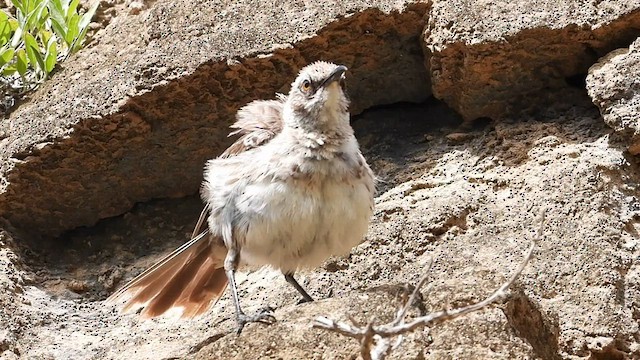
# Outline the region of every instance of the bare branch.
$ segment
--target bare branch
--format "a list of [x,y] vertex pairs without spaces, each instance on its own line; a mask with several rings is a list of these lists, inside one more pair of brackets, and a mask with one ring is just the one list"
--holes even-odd
[[342,322],[336,322],[325,317],[319,317],[315,320],[314,327],[333,331],[359,340],[361,345],[361,354],[364,360],[382,360],[391,352],[392,348],[390,338],[399,337],[393,347],[398,347],[402,339],[402,334],[412,331],[420,327],[424,327],[450,320],[480,310],[505,297],[508,289],[513,284],[532,258],[537,241],[542,237],[546,210],[543,210],[537,218],[540,224],[522,262],[506,282],[482,301],[463,307],[451,310],[447,309],[416,318],[405,324],[405,318],[409,308],[415,301],[421,289],[427,281],[432,264],[431,258],[426,268],[426,273],[419,281],[411,295],[398,311],[394,320],[386,324],[373,326],[373,318],[364,328],[352,321],[355,326],[346,324]]
[[320,316],[314,321],[313,327],[330,330],[341,334],[345,336],[354,338],[359,339],[363,336],[364,332],[362,329],[354,327],[342,322],[336,322],[325,317]]
[[416,318],[408,323],[387,328],[383,326],[377,329],[379,335],[384,337],[395,336],[415,329],[419,327],[450,320],[461,316],[484,308],[502,298],[507,294],[506,290],[512,285],[528,263],[532,257],[536,242],[532,241],[525,258],[518,268],[506,282],[489,296],[480,302],[463,307],[451,310],[445,310],[429,314],[425,316]]
[[350,315],[348,315],[349,321],[351,321],[351,322],[354,326],[360,328],[358,327],[362,327],[362,325],[357,321],[358,320],[354,318]]
[[376,334],[373,339],[375,340],[375,344],[374,348],[370,352],[372,360],[382,360],[390,353],[392,349],[390,341],[388,338],[383,338]]
[[430,271],[433,264],[433,259],[429,257],[428,263],[425,269],[425,273],[419,281],[415,287],[411,295],[408,300],[398,313],[395,320],[392,324],[397,325],[403,324],[407,313],[409,309],[415,302],[421,289],[427,281],[429,277],[428,276]]
[[363,358],[363,360],[373,360],[371,354],[372,351],[371,348],[373,341],[373,336],[374,334],[373,329],[373,325],[374,319],[371,319],[364,330],[363,336],[361,340],[361,355]]

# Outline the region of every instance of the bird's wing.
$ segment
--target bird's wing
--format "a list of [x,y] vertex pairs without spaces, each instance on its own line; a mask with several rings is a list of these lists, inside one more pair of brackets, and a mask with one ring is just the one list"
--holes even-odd
[[230,135],[242,135],[229,148],[224,151],[220,157],[230,157],[265,144],[278,134],[282,129],[283,124],[282,115],[282,109],[286,98],[283,94],[278,94],[278,99],[263,101],[259,100],[251,102],[239,110],[237,114],[237,120],[231,127],[235,129]]
[[[109,297],[106,303],[113,303],[124,297],[128,298],[125,310],[143,306],[142,316],[153,317],[162,314],[171,308],[178,307],[183,309],[182,317],[194,317],[206,311],[222,294],[227,284],[223,263],[227,251],[221,239],[210,237],[206,223],[209,210],[206,206],[202,212],[193,232],[192,239],[143,272]],[[238,111],[237,120],[232,126],[235,130],[230,135],[240,134],[240,138],[223,153],[220,157],[230,157],[265,144],[278,134],[282,129],[282,109],[286,97],[279,94],[277,100],[253,101]]]

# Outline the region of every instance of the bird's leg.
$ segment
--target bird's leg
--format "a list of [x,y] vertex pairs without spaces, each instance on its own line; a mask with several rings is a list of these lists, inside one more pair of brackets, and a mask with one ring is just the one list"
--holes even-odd
[[230,286],[235,307],[237,324],[238,323],[237,334],[240,334],[247,323],[254,322],[260,322],[270,324],[276,321],[270,308],[266,308],[253,315],[247,315],[242,311],[239,300],[239,297],[235,280],[235,274],[239,261],[239,253],[235,250],[229,249],[224,264],[226,273]]
[[286,273],[288,274],[284,274],[285,280],[289,283],[301,294],[303,298],[300,302],[301,303],[311,302],[314,301],[313,299],[306,291],[297,281],[294,277],[292,273]]

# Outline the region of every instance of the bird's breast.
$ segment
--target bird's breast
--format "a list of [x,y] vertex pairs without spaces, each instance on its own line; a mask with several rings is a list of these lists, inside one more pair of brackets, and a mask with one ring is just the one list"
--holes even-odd
[[316,267],[329,256],[345,254],[354,246],[360,243],[366,231],[373,209],[373,176],[358,151],[351,153],[340,154],[328,160],[298,159],[282,167],[286,172],[257,183],[248,185],[237,203],[239,213],[247,225],[241,252],[241,259],[249,264],[260,265],[267,264],[286,272],[295,270],[302,267]]

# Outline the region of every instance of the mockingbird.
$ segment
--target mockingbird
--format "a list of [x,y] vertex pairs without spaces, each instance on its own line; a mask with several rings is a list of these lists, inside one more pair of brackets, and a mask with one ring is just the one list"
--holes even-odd
[[330,256],[344,254],[363,240],[373,209],[374,177],[360,150],[349,121],[348,102],[343,89],[346,67],[325,62],[316,62],[303,68],[292,85],[288,96],[280,95],[276,100],[254,101],[239,110],[233,133],[242,136],[219,157],[208,161],[205,167],[201,195],[205,205],[191,240],[139,275],[107,299],[109,303],[130,295],[124,310],[144,306],[141,315],[145,317],[159,316],[172,308],[182,308],[181,317],[193,317],[203,313],[217,301],[229,283],[235,307],[239,333],[247,322],[271,322],[275,320],[268,309],[248,316],[241,309],[234,274],[240,264],[256,266],[268,265],[283,272],[286,281],[293,285],[306,302],[314,300],[295,279],[293,274],[299,269],[316,267]]

